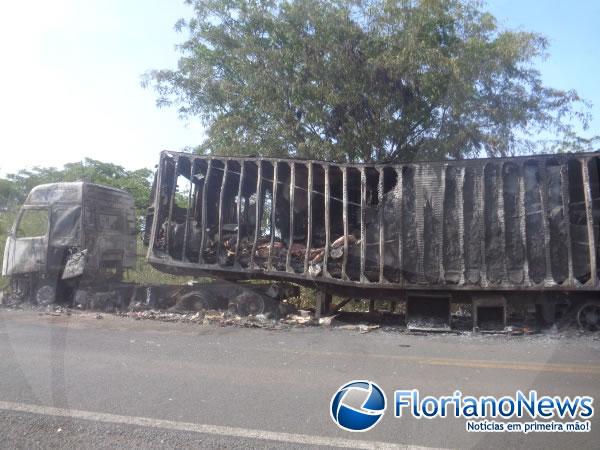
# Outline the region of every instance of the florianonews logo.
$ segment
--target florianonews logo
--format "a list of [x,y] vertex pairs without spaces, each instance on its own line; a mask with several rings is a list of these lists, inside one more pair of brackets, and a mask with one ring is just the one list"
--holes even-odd
[[376,384],[371,381],[365,380],[354,380],[340,387],[332,397],[330,405],[330,414],[333,421],[342,429],[353,432],[362,432],[367,431],[374,427],[383,417],[386,406],[386,398],[382,389]]

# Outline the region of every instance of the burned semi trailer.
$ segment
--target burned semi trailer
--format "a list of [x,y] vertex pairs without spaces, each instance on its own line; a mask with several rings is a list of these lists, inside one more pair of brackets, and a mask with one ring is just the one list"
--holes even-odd
[[234,280],[254,278],[291,281],[318,289],[318,311],[328,308],[331,294],[347,297],[405,301],[408,324],[448,326],[451,302],[472,304],[474,327],[482,327],[488,321],[505,325],[510,308],[531,308],[534,304],[549,323],[556,318],[556,307],[576,306],[581,326],[592,328],[600,326],[598,247],[600,220],[600,157],[596,154],[563,154],[455,161],[388,164],[342,164],[308,160],[200,156],[162,151],[147,222],[148,261],[159,270],[179,274],[214,276]]

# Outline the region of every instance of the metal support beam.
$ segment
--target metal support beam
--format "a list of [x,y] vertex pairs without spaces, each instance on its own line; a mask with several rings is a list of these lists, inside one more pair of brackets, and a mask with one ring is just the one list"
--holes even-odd
[[360,234],[361,238],[360,245],[360,282],[369,282],[365,275],[366,249],[366,176],[365,167],[361,165],[360,169],[361,179],[361,183],[360,214]]
[[477,203],[476,209],[474,213],[479,215],[480,225],[480,234],[481,238],[480,243],[481,259],[480,274],[482,287],[487,287],[488,283],[487,278],[486,247],[485,213],[484,213],[486,205],[485,204],[485,166],[478,168],[476,176],[476,182],[479,188],[475,191],[475,196]]
[[382,283],[386,282],[384,277],[385,255],[385,241],[384,218],[384,172],[382,167],[378,167],[378,219],[379,241],[379,282]]
[[310,251],[312,243],[312,229],[313,225],[312,216],[312,208],[313,186],[313,168],[312,163],[308,163],[307,166],[308,171],[307,190],[307,235],[305,256],[304,267],[304,274],[307,275],[308,271],[310,256]]
[[273,162],[273,170],[272,193],[271,209],[270,230],[270,242],[268,254],[267,267],[267,271],[272,271],[272,256],[275,239],[276,224],[275,226],[276,218],[277,192],[278,188],[278,161]]
[[540,161],[539,166],[541,182],[539,187],[540,191],[540,196],[542,215],[542,224],[544,236],[545,256],[545,284],[554,284],[551,268],[550,239],[548,201],[547,169],[544,161]]
[[565,231],[567,244],[568,266],[568,276],[567,285],[572,286],[575,284],[573,267],[573,260],[571,236],[570,215],[570,208],[569,204],[570,200],[569,195],[569,184],[568,165],[568,161],[566,158],[561,165],[560,171],[561,185],[561,195],[563,211],[563,226],[565,227]]
[[369,301],[369,313],[373,313],[376,312],[375,305],[375,300],[371,299]]
[[456,206],[457,210],[456,213],[458,229],[459,253],[459,266],[460,276],[458,284],[460,286],[464,285],[465,281],[465,261],[464,238],[464,189],[465,167],[457,167],[455,184],[456,186]]
[[523,252],[523,282],[525,286],[530,285],[528,258],[527,238],[526,227],[525,193],[524,172],[524,164],[519,164],[519,194],[518,205],[520,224],[520,228]]
[[398,239],[398,258],[399,284],[404,284],[403,267],[403,172],[402,167],[396,168],[397,177],[397,181],[395,190],[396,206],[394,211],[396,223],[396,228]]
[[582,162],[582,174],[584,190],[586,215],[587,219],[588,242],[589,246],[590,266],[590,273],[591,275],[590,282],[592,286],[597,286],[597,272],[596,249],[596,241],[594,232],[593,213],[593,207],[592,203],[593,199],[590,182],[589,173],[589,159],[587,159]]
[[438,188],[437,203],[434,209],[434,214],[436,215],[438,228],[437,233],[437,244],[439,249],[438,253],[438,284],[445,284],[445,273],[444,258],[443,256],[444,252],[443,245],[444,203],[446,182],[445,181],[447,164],[445,164],[440,168],[440,172],[439,176],[440,180]]
[[351,297],[350,297],[343,300],[332,308],[331,309],[331,313],[336,313],[340,311],[343,307],[353,300],[355,299]]
[[290,175],[289,198],[289,238],[288,249],[286,255],[286,272],[293,272],[291,265],[291,248],[294,242],[294,228],[295,226],[294,221],[295,209],[294,211],[295,191],[295,163],[291,162],[290,165]]
[[498,167],[496,182],[498,187],[497,194],[497,202],[498,218],[500,233],[500,241],[502,245],[502,277],[501,283],[505,283],[509,281],[508,276],[506,249],[506,228],[505,219],[504,196],[504,188],[503,165],[501,162]]
[[426,280],[424,270],[424,200],[425,192],[422,180],[424,175],[422,165],[414,166],[413,186],[415,197],[415,220],[417,243],[416,241],[417,251],[417,279],[419,284],[425,284]]
[[257,169],[256,196],[255,207],[255,225],[254,236],[250,258],[250,268],[255,270],[255,256],[257,247],[257,243],[259,236],[260,228],[260,224],[262,216],[262,197],[261,193],[262,187],[262,161],[256,161]]
[[329,313],[332,300],[332,295],[322,290],[317,289],[315,296],[315,319],[320,319],[324,315],[330,314]]
[[193,178],[194,174],[194,161],[191,157],[189,160],[190,164],[190,169],[189,178],[190,182],[188,195],[188,199],[186,213],[186,218],[184,230],[184,235],[182,248],[182,252],[181,261],[187,261],[186,253],[187,247],[190,222],[190,211],[192,208],[192,193],[194,190]]
[[330,276],[328,269],[328,260],[330,248],[330,242],[331,238],[330,233],[330,228],[331,224],[330,219],[330,201],[331,197],[330,188],[329,165],[323,165],[324,175],[324,210],[325,218],[324,216],[325,224],[325,250],[323,262],[323,277],[329,278]]
[[234,265],[239,265],[239,254],[241,235],[241,230],[242,226],[241,221],[241,207],[242,201],[243,187],[245,172],[245,161],[242,160],[240,163],[240,173],[237,198],[236,213],[237,230],[236,237],[236,242],[234,260]]
[[343,205],[343,228],[344,238],[343,243],[344,249],[342,261],[342,268],[341,277],[344,281],[348,279],[347,272],[348,250],[348,235],[349,231],[348,222],[348,184],[347,167],[343,165],[342,169]]
[[179,164],[179,158],[175,158],[173,162],[174,171],[173,176],[171,191],[169,202],[169,208],[167,220],[167,225],[165,231],[165,249],[168,254],[170,254],[170,248],[171,226],[174,206],[174,202],[176,194],[177,180],[178,176]]
[[202,194],[201,215],[201,235],[199,253],[199,262],[200,264],[204,263],[204,254],[203,254],[205,243],[206,238],[207,216],[207,198],[208,184],[210,179],[212,167],[212,159],[209,159],[207,163],[206,177],[205,178]]
[[222,231],[224,210],[223,211],[224,195],[227,181],[228,173],[228,165],[229,161],[225,160],[224,164],[223,173],[220,191],[219,197],[218,214],[218,232],[217,237],[217,261],[220,265],[221,261],[221,255],[223,246],[223,235]]

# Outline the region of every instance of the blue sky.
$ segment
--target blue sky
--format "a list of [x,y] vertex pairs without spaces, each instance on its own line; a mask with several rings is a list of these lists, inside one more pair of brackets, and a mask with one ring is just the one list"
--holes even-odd
[[[140,88],[140,75],[150,68],[175,68],[178,56],[173,46],[185,38],[172,29],[177,18],[189,15],[190,8],[178,0],[29,0],[25,2],[5,2],[0,8],[0,50],[3,60],[0,81],[3,91],[0,103],[0,175],[33,165],[56,166],[90,157],[123,165],[128,168],[153,167],[159,151],[166,148],[175,150],[199,143],[203,136],[202,127],[195,121],[188,123],[179,119],[175,109],[156,109],[154,92]],[[580,95],[593,103],[593,120],[588,134],[600,134],[600,94],[596,75],[600,70],[597,46],[600,42],[600,2],[588,0],[567,2],[554,0],[498,0],[488,2],[487,7],[506,28],[538,31],[550,39],[549,57],[539,63],[545,83],[553,87],[577,90]]]

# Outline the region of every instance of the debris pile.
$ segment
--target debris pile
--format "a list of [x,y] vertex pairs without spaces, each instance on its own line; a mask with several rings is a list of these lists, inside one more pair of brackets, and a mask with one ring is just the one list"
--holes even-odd
[[[239,264],[243,267],[249,267],[252,263],[262,269],[269,270],[269,261],[273,270],[285,271],[288,258],[291,269],[298,273],[303,273],[306,264],[310,276],[319,276],[322,272],[327,248],[323,245],[319,245],[324,239],[317,238],[311,247],[307,249],[306,242],[293,242],[289,245],[279,238],[275,237],[272,242],[269,236],[258,238],[255,245],[252,239],[242,237],[237,247],[237,236],[233,234],[229,235],[225,234],[222,240],[222,250],[220,255],[216,237],[207,239],[203,253],[203,260],[208,263],[218,263],[225,266],[234,264],[236,252],[237,250]],[[345,248],[345,237],[347,240],[346,270],[350,276],[358,276],[360,267],[360,247],[361,241],[353,233],[346,236],[340,236],[331,243],[328,250],[328,272],[335,277],[341,277]]]

